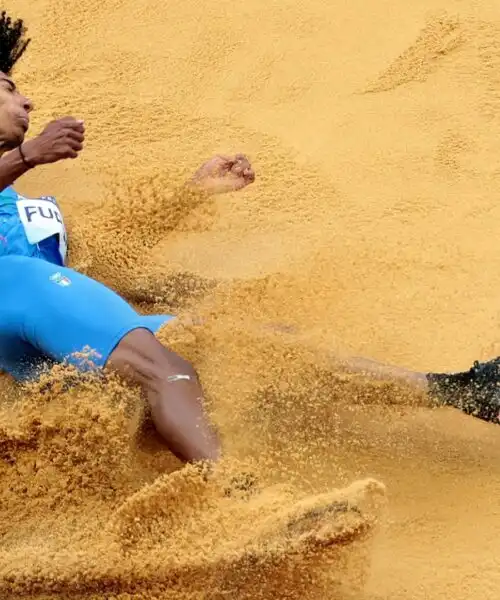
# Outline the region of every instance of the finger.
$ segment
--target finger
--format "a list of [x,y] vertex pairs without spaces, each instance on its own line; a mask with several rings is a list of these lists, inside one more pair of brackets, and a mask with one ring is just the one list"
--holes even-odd
[[65,128],[70,131],[77,131],[83,133],[85,132],[85,127],[83,121],[78,121],[74,120],[76,121],[68,122],[65,126]]
[[235,158],[235,163],[242,165],[250,165],[250,162],[248,158],[243,155],[236,155]]
[[255,180],[255,173],[252,168],[248,168],[244,170],[243,175],[243,176],[248,183],[253,183]]
[[237,161],[232,168],[231,171],[235,174],[239,176],[243,176],[245,171],[251,169],[250,163],[249,162],[246,158],[242,158]]
[[69,151],[81,151],[83,148],[83,143],[77,140],[68,137],[64,140],[64,144],[62,146],[63,149],[67,149]]
[[225,156],[221,155],[217,155],[208,163],[213,176],[224,176],[228,174],[231,170],[231,168],[234,163],[230,157]]
[[215,165],[215,169],[222,175],[229,173],[233,167],[236,163],[235,157],[223,155],[217,155]]
[[231,188],[235,191],[237,191],[242,189],[247,186],[247,181],[242,177],[238,177],[240,178],[235,179]]
[[58,119],[52,122],[61,126],[65,129],[75,130],[83,132],[85,129],[83,120],[77,120],[73,117],[63,117],[65,118]]
[[54,123],[58,123],[65,126],[70,126],[75,125],[80,123],[80,121],[77,121],[74,117],[70,116],[66,116],[55,120]]
[[84,141],[85,137],[83,133],[77,130],[70,130],[72,129],[68,130],[66,134],[66,137],[69,141],[69,139],[77,141],[81,143]]
[[234,165],[235,164],[244,163],[242,162],[249,164],[249,160],[248,159],[245,155],[240,153],[232,156],[226,157],[225,158],[227,161]]
[[235,163],[231,168],[231,173],[239,177],[243,175],[244,169],[244,167],[238,163]]
[[218,154],[213,158],[226,162],[230,162],[235,160],[235,157],[230,155],[226,155]]
[[80,152],[83,148],[83,144],[77,141],[73,140],[69,140],[68,143],[69,148],[74,151]]

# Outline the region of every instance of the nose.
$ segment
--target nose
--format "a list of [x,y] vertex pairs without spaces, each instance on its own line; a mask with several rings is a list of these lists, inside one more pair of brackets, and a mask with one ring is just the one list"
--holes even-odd
[[24,96],[22,96],[22,101],[23,107],[28,113],[32,111],[33,111],[34,107],[33,102],[28,98]]

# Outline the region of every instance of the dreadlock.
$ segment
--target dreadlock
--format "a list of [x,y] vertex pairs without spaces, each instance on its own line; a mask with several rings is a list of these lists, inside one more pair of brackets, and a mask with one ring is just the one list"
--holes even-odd
[[6,13],[6,11],[2,11],[0,17],[0,71],[8,75],[14,66],[26,49],[31,39],[25,39],[26,29],[22,20],[13,21]]

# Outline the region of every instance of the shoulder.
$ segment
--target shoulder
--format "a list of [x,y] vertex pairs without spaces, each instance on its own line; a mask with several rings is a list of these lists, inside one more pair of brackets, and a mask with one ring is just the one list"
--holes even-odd
[[13,203],[17,201],[19,196],[15,190],[10,186],[1,191],[0,192],[0,204],[4,204]]

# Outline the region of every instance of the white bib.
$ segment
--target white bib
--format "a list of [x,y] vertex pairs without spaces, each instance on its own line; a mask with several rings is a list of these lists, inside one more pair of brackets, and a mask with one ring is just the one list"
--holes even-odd
[[62,215],[54,199],[41,198],[35,199],[31,199],[25,198],[19,195],[17,203],[18,212],[26,234],[29,243],[36,244],[56,234],[59,234],[59,250],[64,263],[67,250],[67,235]]

